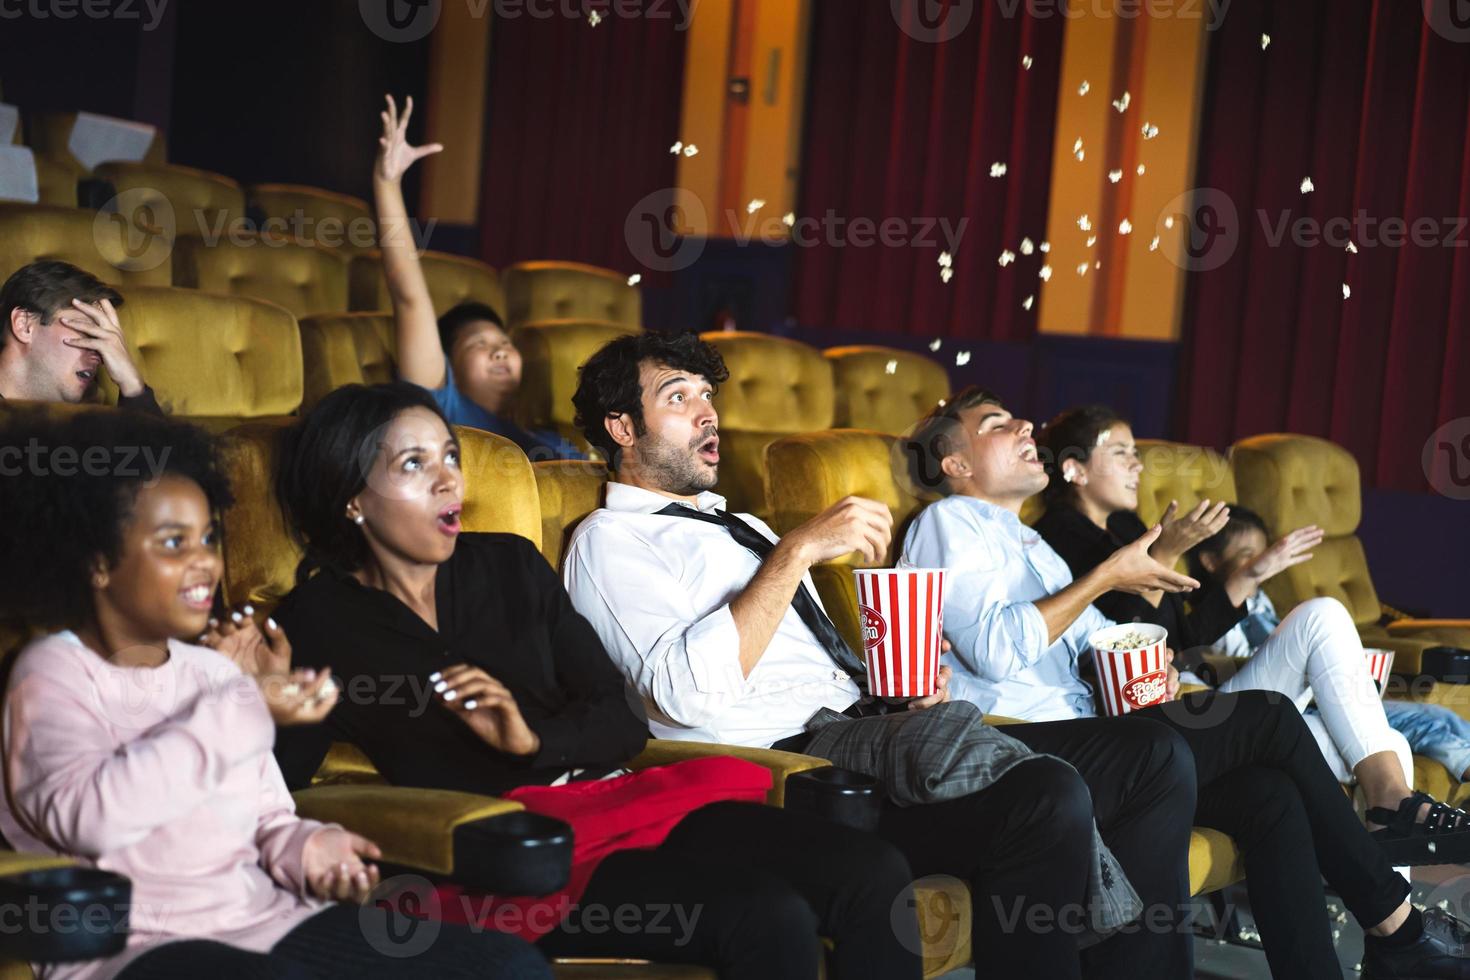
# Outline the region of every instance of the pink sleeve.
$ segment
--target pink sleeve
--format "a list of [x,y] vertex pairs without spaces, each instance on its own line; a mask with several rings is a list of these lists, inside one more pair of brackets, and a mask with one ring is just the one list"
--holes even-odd
[[33,833],[63,852],[91,859],[132,845],[156,829],[186,816],[204,802],[233,767],[271,750],[275,727],[253,681],[239,674],[205,692],[186,695],[168,720],[118,747],[109,731],[109,720],[126,719],[128,708],[63,655],[16,674],[6,695],[6,768],[15,812]]
[[261,777],[262,797],[256,840],[262,866],[280,886],[296,894],[309,897],[305,879],[305,851],[318,831],[335,825],[298,817],[292,799],[274,757],[268,754],[261,760]]

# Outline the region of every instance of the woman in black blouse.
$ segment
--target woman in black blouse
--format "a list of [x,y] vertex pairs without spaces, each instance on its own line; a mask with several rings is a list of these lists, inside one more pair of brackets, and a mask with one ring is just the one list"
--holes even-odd
[[[277,752],[289,784],[306,785],[334,739],[351,741],[395,784],[486,793],[600,778],[616,772],[645,746],[647,721],[588,623],[574,611],[558,577],[530,542],[515,535],[462,533],[459,523],[465,489],[456,439],[429,394],[410,384],[398,383],[333,391],[284,438],[277,489],[289,522],[307,550],[295,588],[275,613],[302,667],[331,666],[345,695],[324,725],[313,732],[278,740]],[[725,802],[703,807],[683,818],[658,848],[618,851],[598,864],[575,911],[538,944],[549,955],[633,957],[713,966],[722,977],[813,977],[821,954],[819,934],[836,940],[830,966],[835,976],[919,977],[917,927],[890,913],[896,902],[911,901],[908,867],[896,850],[875,838],[816,818],[755,804]],[[610,909],[688,909],[687,928],[606,929]]]
[[[1339,780],[1361,784],[1369,807],[1417,810],[1421,820],[1429,805],[1412,794],[1413,764],[1407,741],[1390,727],[1350,615],[1336,599],[1318,598],[1299,604],[1241,669],[1219,687],[1222,691],[1273,690],[1288,695],[1303,711],[1315,697],[1318,711],[1307,716],[1308,724]],[[1105,406],[1090,406],[1062,412],[1038,436],[1039,453],[1051,478],[1043,496],[1047,511],[1034,527],[1078,576],[1086,574],[1119,548],[1139,538],[1147,529],[1136,513],[1141,463],[1130,425]],[[1098,609],[1116,622],[1150,622],[1167,628],[1171,647],[1189,653],[1209,648],[1245,617],[1245,601],[1269,578],[1312,557],[1310,550],[1323,540],[1322,529],[1312,526],[1295,530],[1190,597],[1152,592],[1139,597],[1112,591],[1095,602]],[[1229,521],[1228,506],[1206,500],[1181,518],[1172,502],[1161,522],[1164,528],[1149,553],[1163,564],[1174,565],[1189,548],[1213,535]]]

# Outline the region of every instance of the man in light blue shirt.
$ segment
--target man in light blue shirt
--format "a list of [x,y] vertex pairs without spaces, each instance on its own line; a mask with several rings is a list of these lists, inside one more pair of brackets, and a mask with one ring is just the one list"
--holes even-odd
[[[970,699],[988,713],[1055,723],[1042,739],[1027,739],[1032,748],[1076,761],[1082,740],[1099,741],[1091,723],[1066,721],[1095,715],[1090,687],[1078,676],[1090,632],[1111,622],[1090,604],[1105,592],[1190,591],[1199,583],[1156,562],[1147,551],[1160,532],[1157,526],[1075,581],[1061,556],[1019,520],[1022,505],[1048,483],[1029,421],[1013,418],[994,394],[971,387],[920,422],[905,448],[915,492],[935,492],[942,498],[918,515],[907,533],[901,565],[946,569],[944,631],[951,644],[951,697]],[[1169,701],[1104,723],[1121,728],[1165,728],[1193,754],[1197,793],[1195,824],[1229,833],[1242,851],[1252,903],[1273,976],[1332,976],[1340,971],[1329,933],[1322,879],[1333,885],[1368,933],[1362,973],[1366,976],[1470,976],[1458,938],[1440,942],[1453,928],[1432,914],[1421,916],[1405,901],[1407,887],[1352,809],[1293,702],[1271,692],[1197,693],[1175,702],[1177,675],[1169,668]],[[1105,750],[1082,772],[1103,784],[1129,760]]]

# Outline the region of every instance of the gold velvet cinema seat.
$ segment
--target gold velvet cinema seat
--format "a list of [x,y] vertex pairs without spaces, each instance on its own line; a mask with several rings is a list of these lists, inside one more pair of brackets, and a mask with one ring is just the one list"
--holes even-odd
[[183,166],[124,162],[106,162],[95,167],[94,176],[109,182],[119,195],[127,194],[131,207],[152,206],[157,212],[166,207],[172,212],[172,222],[181,234],[196,236],[214,236],[227,234],[234,223],[243,221],[245,214],[245,195],[240,184],[226,176]]
[[[217,431],[248,420],[287,415],[297,410],[302,398],[301,344],[295,318],[282,307],[256,300],[167,287],[140,287],[128,290],[118,315],[131,353],[164,410]],[[109,384],[103,394],[111,400],[116,394]]]
[[950,393],[949,377],[943,365],[921,354],[880,346],[846,346],[826,349],[823,353],[833,369],[835,397],[834,425],[838,428],[870,429],[895,434],[906,432]]
[[[419,260],[433,304],[435,316],[440,316],[456,305],[467,302],[481,303],[489,306],[504,317],[505,297],[498,273],[492,266],[475,259],[438,251],[422,251]],[[351,311],[387,311],[392,309],[380,252],[375,250],[354,255],[351,261],[349,299]]]
[[35,153],[33,157],[36,169],[38,190],[38,204],[74,208],[78,206],[78,183],[82,176],[77,166]]
[[534,261],[515,264],[503,270],[502,276],[505,292],[505,307],[502,312],[508,329],[530,322],[571,319],[611,322],[637,328],[642,326],[641,294],[636,286],[629,285],[627,277],[611,270],[574,262]]
[[815,348],[791,339],[750,332],[703,333],[700,338],[714,345],[723,356],[731,377],[721,388],[715,402],[719,417],[721,463],[717,491],[729,500],[731,510],[749,512],[768,521],[772,515],[767,478],[766,447],[782,436],[831,428],[835,399],[831,364]]
[[[1470,620],[1415,620],[1380,602],[1357,531],[1361,518],[1361,485],[1358,464],[1350,453],[1329,441],[1301,435],[1269,434],[1243,439],[1232,448],[1231,463],[1242,503],[1259,513],[1276,535],[1310,523],[1320,525],[1327,535],[1310,562],[1288,569],[1265,587],[1279,611],[1288,609],[1300,601],[1319,596],[1335,596],[1349,609],[1365,645],[1395,650],[1395,674],[1418,675],[1422,650],[1430,646],[1449,645],[1470,648]],[[1470,686],[1435,683],[1424,699],[1451,706],[1464,717],[1470,717]]]
[[532,429],[553,430],[585,450],[588,445],[574,424],[575,412],[571,398],[577,387],[579,368],[603,345],[623,335],[641,332],[641,328],[614,322],[565,319],[526,323],[512,329],[511,338],[522,355],[522,381],[515,410],[517,421]]
[[390,381],[396,377],[393,316],[382,313],[337,313],[305,317],[299,320],[303,363],[303,390],[302,411],[308,410],[333,389],[349,384],[372,384]]
[[0,282],[28,263],[40,260],[65,260],[126,292],[136,285],[167,286],[173,281],[169,259],[174,240],[173,229],[154,225],[135,226],[128,222],[142,219],[141,213],[130,216],[43,204],[0,203]]
[[341,252],[306,242],[252,233],[242,234],[211,240],[202,237],[179,235],[174,248],[174,283],[179,286],[258,299],[278,304],[298,317],[348,311],[347,259]]
[[376,245],[376,226],[368,203],[359,198],[305,185],[266,183],[247,187],[247,201],[269,224],[267,230],[316,242],[350,255],[370,250]]
[[[71,152],[70,143],[79,112],[66,112],[24,113],[25,142],[38,153],[74,170],[80,176],[88,176],[92,172]],[[142,158],[145,163],[161,165],[166,163],[166,141],[162,132],[157,132]]]

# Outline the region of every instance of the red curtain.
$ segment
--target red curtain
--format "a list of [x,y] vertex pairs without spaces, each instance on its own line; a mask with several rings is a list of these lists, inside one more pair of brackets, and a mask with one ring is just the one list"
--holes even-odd
[[[493,26],[480,230],[482,258],[496,267],[524,260],[550,259],[580,261],[631,273],[643,268],[629,253],[624,230],[629,214],[646,194],[675,185],[677,160],[668,150],[678,140],[687,33],[678,4],[644,5],[663,16],[620,17],[606,1],[575,4],[527,4],[517,17],[498,17]],[[594,8],[602,18],[595,27],[586,16]],[[584,11],[581,17],[565,16],[568,8]]]
[[[1470,232],[1461,216],[1470,214],[1470,20],[1461,28],[1451,15],[1458,0],[1433,0],[1427,16],[1418,0],[1236,0],[1211,40],[1196,185],[1222,191],[1237,209],[1238,245],[1221,267],[1192,274],[1186,305],[1183,404],[1189,441],[1219,446],[1255,432],[1290,431],[1321,435],[1347,447],[1359,459],[1366,482],[1389,489],[1422,490],[1427,484],[1420,457],[1437,425],[1470,413]],[[1306,177],[1316,189],[1301,192]]]
[[[1029,5],[993,0],[816,0],[799,217],[820,221],[830,214],[847,222],[900,220],[905,244],[862,246],[844,233],[819,233],[820,242],[796,248],[794,313],[802,326],[1010,340],[1032,337],[1038,305],[1023,309],[1025,297],[1041,292],[1037,274],[1046,256],[1020,254],[1021,239],[1045,240],[1052,146],[1065,17],[1030,17]],[[953,253],[953,280],[944,284],[937,259],[948,247],[940,218],[961,237]],[[1015,254],[1014,264],[999,266],[1003,249]],[[991,177],[994,163],[1005,164],[1005,176]]]

